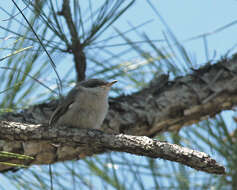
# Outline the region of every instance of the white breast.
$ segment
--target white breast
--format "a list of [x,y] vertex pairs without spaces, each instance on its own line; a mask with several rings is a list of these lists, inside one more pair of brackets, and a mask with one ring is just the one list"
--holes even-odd
[[108,111],[108,90],[99,89],[89,89],[88,93],[88,88],[87,91],[81,91],[78,95],[73,104],[71,104],[68,110],[64,115],[64,116],[60,118],[59,123],[62,124],[71,126],[75,127],[86,128],[90,128],[99,129],[103,122]]

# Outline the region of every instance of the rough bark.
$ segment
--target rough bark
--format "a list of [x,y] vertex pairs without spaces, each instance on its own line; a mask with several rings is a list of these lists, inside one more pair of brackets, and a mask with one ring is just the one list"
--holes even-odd
[[[75,156],[79,158],[93,153],[96,154],[111,151],[125,152],[143,156],[148,156],[154,158],[162,158],[164,159],[178,162],[196,169],[210,173],[221,174],[225,174],[225,169],[209,156],[205,153],[196,151],[166,142],[162,142],[143,136],[134,136],[121,134],[115,135],[111,134],[107,134],[99,130],[91,130],[75,128],[71,128],[67,126],[50,127],[41,125],[24,124],[20,123],[1,121],[0,124],[2,130],[0,132],[0,139],[8,141],[14,140],[15,143],[19,142],[22,143],[22,148],[24,149],[24,153],[35,158],[26,161],[22,160],[21,163],[27,165],[34,164],[38,164],[53,163],[59,161],[63,161],[71,157],[75,159]],[[5,159],[9,162],[8,158]],[[68,153],[69,149],[71,153]]]
[[[228,60],[224,59],[213,65],[208,65],[200,69],[194,71],[190,74],[183,77],[179,77],[172,81],[168,81],[168,77],[164,75],[153,80],[148,87],[138,92],[131,95],[124,95],[114,99],[110,99],[110,110],[101,129],[108,134],[116,134],[123,133],[128,135],[152,137],[160,133],[167,131],[173,131],[216,115],[221,111],[231,109],[237,104],[237,55]],[[70,143],[69,147],[65,145],[57,147],[61,142],[57,142],[54,148],[54,141],[39,139],[36,142],[31,140],[23,142],[22,141],[16,142],[18,136],[10,136],[9,139],[6,131],[5,133],[6,128],[1,128],[1,139],[3,139],[0,145],[0,150],[25,154],[28,155],[28,149],[36,149],[40,146],[42,150],[37,155],[36,163],[51,163],[55,161],[64,160],[77,159],[86,155],[91,155],[95,153],[102,153],[105,149],[98,152],[91,149],[83,149],[77,142],[75,147]],[[10,113],[3,115],[1,120],[6,121],[17,122],[28,128],[29,124],[36,126],[35,124],[42,124],[38,126],[49,133],[50,129],[46,124],[50,115],[57,106],[58,101],[51,102],[33,106],[19,113]],[[0,166],[0,170],[9,169],[5,166]],[[96,141],[97,137],[95,135],[93,141]],[[89,145],[93,144],[93,142],[88,142]],[[31,132],[27,134],[31,137]],[[23,135],[19,132],[19,136]],[[84,142],[82,137],[81,142]]]

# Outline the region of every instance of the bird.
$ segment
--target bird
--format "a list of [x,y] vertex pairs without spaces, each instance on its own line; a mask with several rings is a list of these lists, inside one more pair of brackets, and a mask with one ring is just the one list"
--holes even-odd
[[108,95],[112,85],[116,83],[117,79],[111,82],[107,82],[103,80],[99,79],[89,79],[84,81],[80,82],[70,91],[66,97],[61,100],[61,102],[51,116],[49,120],[49,126],[62,125],[72,127],[81,128],[100,129],[101,126],[104,120],[109,108],[108,99]]

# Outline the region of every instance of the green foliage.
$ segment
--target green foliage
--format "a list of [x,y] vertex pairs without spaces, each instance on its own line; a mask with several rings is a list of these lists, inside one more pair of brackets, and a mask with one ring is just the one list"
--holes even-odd
[[[0,151],[0,159],[1,157],[5,158],[10,159],[14,158],[20,160],[25,160],[34,159],[34,158],[29,156],[20,154],[12,153],[4,151]],[[20,167],[28,167],[22,164],[17,164],[6,162],[0,162],[0,164],[11,166]]]

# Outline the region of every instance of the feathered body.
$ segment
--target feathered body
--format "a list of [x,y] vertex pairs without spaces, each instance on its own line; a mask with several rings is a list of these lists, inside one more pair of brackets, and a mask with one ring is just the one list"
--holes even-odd
[[63,125],[75,127],[86,128],[90,128],[99,129],[102,124],[107,113],[109,108],[108,101],[108,95],[110,88],[116,81],[109,83],[99,79],[90,79],[90,80],[82,82],[78,84],[72,89],[52,115],[48,124],[52,125],[56,123],[59,125]]

